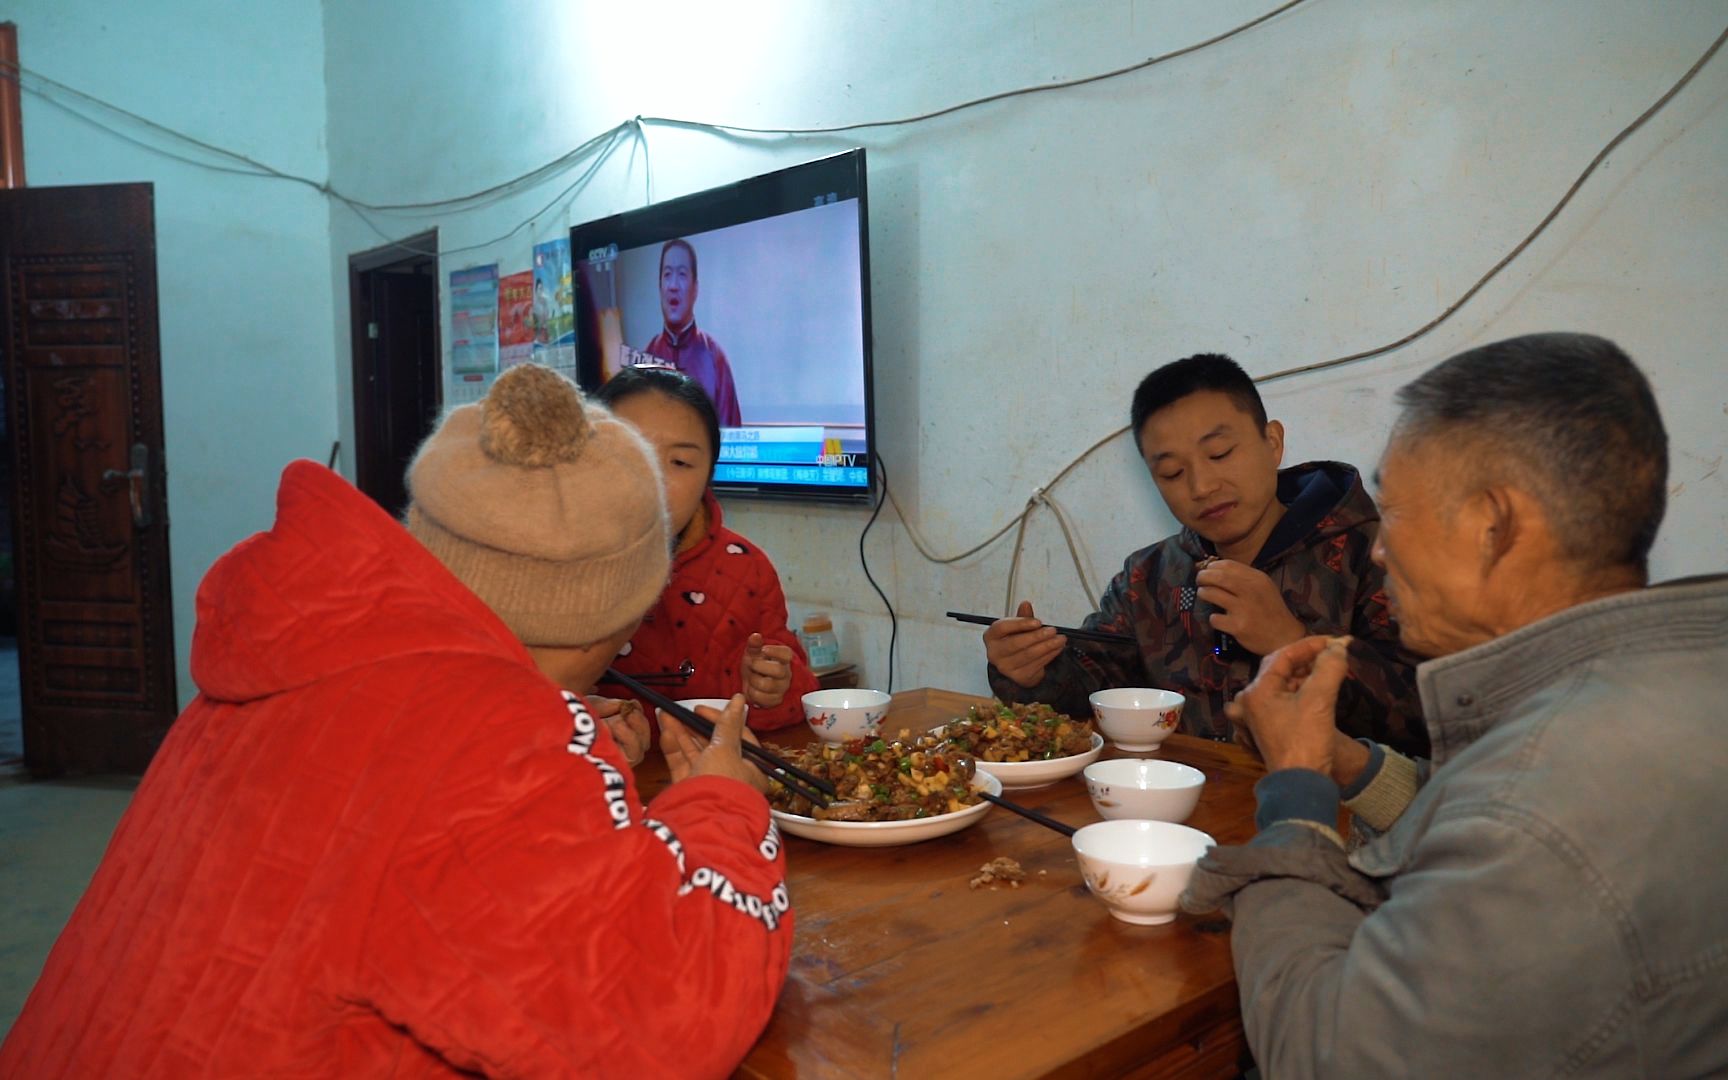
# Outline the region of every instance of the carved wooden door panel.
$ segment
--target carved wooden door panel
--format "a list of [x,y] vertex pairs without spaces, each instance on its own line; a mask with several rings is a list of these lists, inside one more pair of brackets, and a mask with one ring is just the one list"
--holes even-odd
[[152,188],[151,184],[0,190],[0,305],[6,405],[14,443],[13,497],[26,766],[36,775],[144,770],[176,713],[161,405]]

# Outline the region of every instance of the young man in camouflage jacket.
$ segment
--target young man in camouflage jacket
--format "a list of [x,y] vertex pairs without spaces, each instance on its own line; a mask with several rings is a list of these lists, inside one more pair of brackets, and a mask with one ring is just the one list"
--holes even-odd
[[1181,532],[1131,555],[1084,628],[1133,636],[1133,644],[1072,643],[1036,618],[1030,603],[1021,603],[1017,617],[1000,620],[984,633],[992,690],[1005,701],[1043,701],[1073,715],[1088,715],[1090,692],[1111,686],[1156,686],[1184,693],[1183,731],[1218,739],[1233,737],[1223,705],[1251,680],[1259,657],[1310,634],[1350,634],[1350,679],[1341,695],[1340,729],[1418,755],[1428,748],[1414,681],[1415,658],[1402,650],[1386,605],[1382,572],[1369,560],[1380,518],[1354,467],[1336,462],[1311,462],[1282,471],[1283,425],[1268,419],[1251,379],[1228,357],[1203,353],[1159,368],[1141,381],[1130,414],[1138,448]]

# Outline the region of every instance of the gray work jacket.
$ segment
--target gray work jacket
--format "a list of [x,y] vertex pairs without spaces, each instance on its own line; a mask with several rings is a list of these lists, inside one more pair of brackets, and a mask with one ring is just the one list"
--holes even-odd
[[1728,576],[1671,583],[1577,606],[1476,648],[1420,665],[1418,680],[1435,756],[1387,832],[1347,857],[1317,814],[1268,817],[1267,790],[1273,777],[1332,782],[1316,773],[1288,769],[1262,782],[1262,832],[1249,846],[1216,849],[1202,863],[1188,898],[1194,907],[1225,906],[1235,920],[1232,942],[1248,1039],[1268,1080],[1296,1077],[1578,1076],[1678,1078],[1728,1074]]

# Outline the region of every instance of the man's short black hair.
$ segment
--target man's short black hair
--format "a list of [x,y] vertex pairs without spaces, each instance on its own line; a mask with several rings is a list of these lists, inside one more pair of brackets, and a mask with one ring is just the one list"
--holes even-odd
[[715,407],[708,393],[698,382],[676,369],[661,367],[632,367],[624,368],[605,383],[595,395],[595,399],[609,408],[626,399],[651,392],[688,406],[697,414],[710,441],[711,465],[717,464],[721,443],[720,427]]
[[1137,442],[1148,419],[1155,413],[1190,395],[1204,391],[1218,391],[1231,397],[1240,409],[1254,418],[1260,430],[1265,430],[1268,416],[1253,381],[1235,361],[1223,354],[1201,353],[1161,366],[1146,376],[1135,391],[1131,407],[1132,432]]
[[689,258],[691,271],[691,278],[693,282],[699,280],[697,255],[693,247],[688,241],[681,238],[677,238],[667,241],[663,244],[659,259],[659,270],[663,274],[665,254],[673,248],[682,248],[687,254]]
[[1634,566],[1642,572],[1666,509],[1668,462],[1668,438],[1650,384],[1636,365],[1614,342],[1590,334],[1541,333],[1504,340],[1456,355],[1399,390],[1397,400],[1404,410],[1395,424],[1391,440],[1434,437],[1451,441],[1465,475],[1478,485],[1506,481],[1521,487],[1543,506],[1563,555],[1588,568]]

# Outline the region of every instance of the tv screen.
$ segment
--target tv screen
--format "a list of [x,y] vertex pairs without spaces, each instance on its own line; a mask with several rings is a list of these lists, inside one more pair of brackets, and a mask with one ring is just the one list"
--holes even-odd
[[674,366],[702,384],[715,404],[723,434],[713,484],[719,494],[868,502],[873,495],[873,428],[865,153],[855,150],[574,227],[570,234],[577,281],[577,363],[580,383],[592,392],[625,366]]

